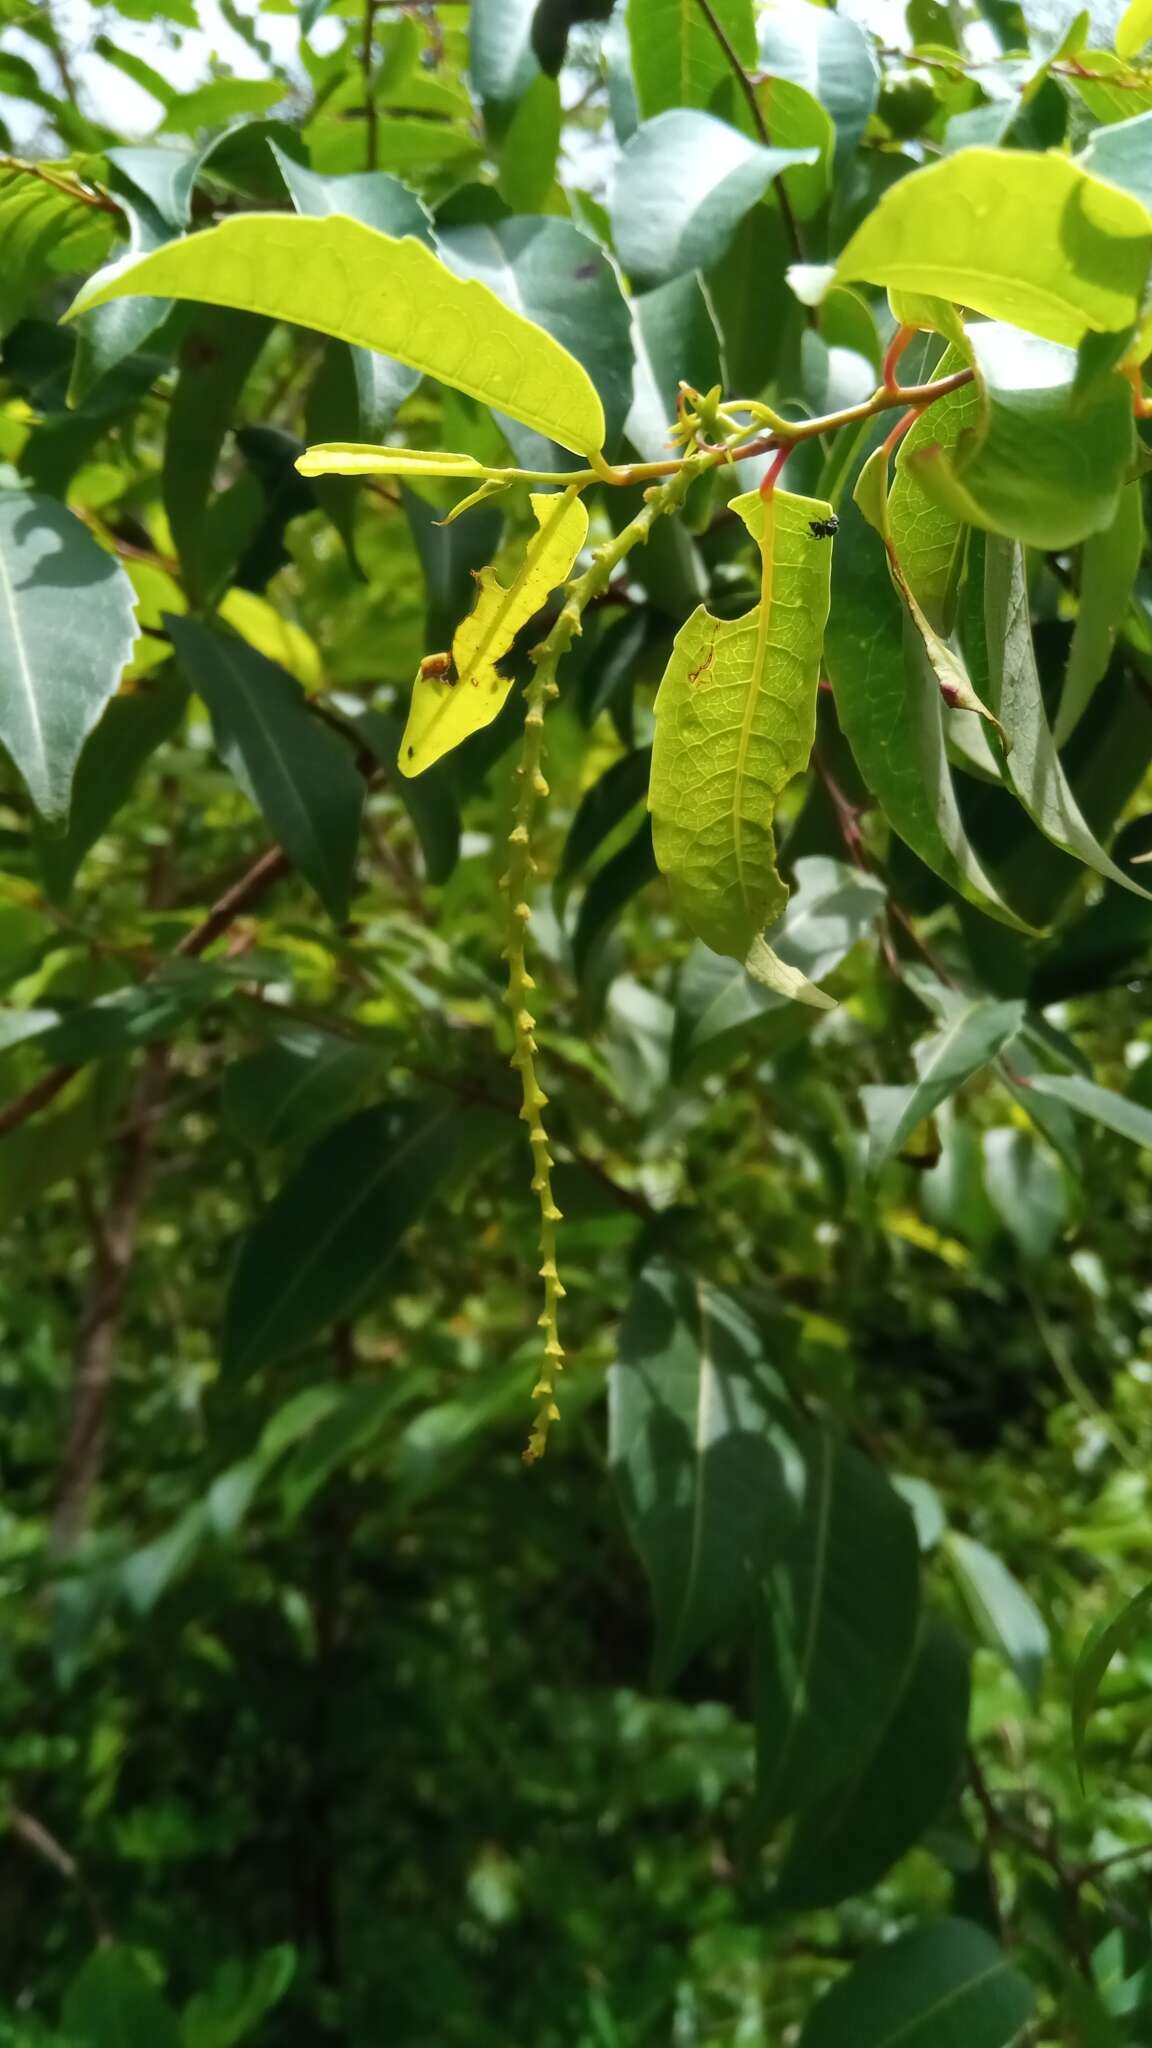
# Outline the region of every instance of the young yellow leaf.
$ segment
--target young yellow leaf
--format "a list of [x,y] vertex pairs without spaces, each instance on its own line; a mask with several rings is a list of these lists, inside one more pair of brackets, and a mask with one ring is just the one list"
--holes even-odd
[[598,456],[606,426],[599,394],[583,366],[551,335],[504,304],[485,284],[456,277],[426,246],[411,237],[394,238],[348,217],[248,213],[102,272],[79,292],[68,317],[119,297],[143,294],[223,305],[314,328],[360,347],[377,350],[461,390],[587,457]]
[[490,473],[475,457],[465,454],[356,443],[325,443],[308,447],[294,465],[300,473],[309,477],[330,475],[349,476],[372,475],[429,476],[471,481],[485,478]]
[[530,502],[540,530],[528,548],[520,570],[510,587],[501,584],[490,566],[479,574],[480,595],[474,609],[456,631],[450,657],[430,657],[416,678],[398,764],[405,777],[418,775],[496,717],[512,688],[512,679],[501,674],[497,665],[508,652],[517,633],[541,607],[550,592],[567,579],[587,535],[588,513],[581,499],[571,489],[561,494],[532,493]]
[[758,935],[781,913],[788,892],[776,869],[773,821],[777,798],[807,762],[814,739],[819,660],[829,605],[831,544],[811,529],[830,517],[828,504],[776,491],[767,501],[754,491],[732,501],[762,552],[761,602],[735,620],[719,620],[701,606],[678,633],[658,697],[649,799],[655,857],[690,928],[714,951],[752,962],[764,979],[765,965]]

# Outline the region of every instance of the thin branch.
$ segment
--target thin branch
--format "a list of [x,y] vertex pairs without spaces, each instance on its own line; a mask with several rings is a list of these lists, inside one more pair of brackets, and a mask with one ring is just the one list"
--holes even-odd
[[[219,898],[202,921],[181,939],[173,953],[159,962],[157,972],[169,957],[198,958],[242,913],[253,905],[274,883],[290,871],[290,863],[280,846],[268,848],[240,879]],[[81,1069],[81,1063],[72,1062],[53,1068],[22,1094],[0,1108],[0,1139],[19,1127],[55,1099]]]
[[360,52],[360,63],[364,88],[364,108],[366,127],[366,166],[369,171],[377,169],[378,151],[379,119],[374,87],[374,33],[378,0],[364,0],[362,36]]
[[13,1804],[7,1811],[7,1819],[10,1830],[22,1843],[76,1889],[85,1907],[97,1941],[106,1945],[113,1937],[98,1902],[77,1861],[45,1824],[22,1807]]
[[79,204],[108,213],[118,219],[122,218],[122,209],[110,195],[89,189],[78,182],[46,167],[6,153],[0,153],[0,168],[32,177],[60,192]]
[[[730,68],[747,103],[758,138],[763,146],[771,147],[770,135],[754,86],[710,0],[698,0],[698,5]],[[804,251],[797,222],[781,176],[773,181],[785,230],[795,262],[804,262]],[[814,317],[809,308],[808,318]]]

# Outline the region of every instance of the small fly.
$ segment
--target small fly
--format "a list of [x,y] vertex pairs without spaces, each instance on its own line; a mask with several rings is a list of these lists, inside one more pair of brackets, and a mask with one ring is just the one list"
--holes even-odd
[[839,531],[839,521],[837,516],[833,514],[827,518],[816,519],[809,522],[809,530],[813,538],[820,539],[832,539]]

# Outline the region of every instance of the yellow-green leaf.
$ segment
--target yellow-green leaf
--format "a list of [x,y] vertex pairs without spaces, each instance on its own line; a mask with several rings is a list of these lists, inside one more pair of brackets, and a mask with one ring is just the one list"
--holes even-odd
[[449,384],[587,457],[599,454],[605,430],[601,400],[587,372],[552,336],[504,304],[486,285],[454,276],[427,247],[409,236],[397,239],[342,215],[315,216],[242,214],[97,276],[79,294],[68,317],[115,298],[144,294],[229,306],[317,329],[357,346],[374,349]]
[[528,548],[521,569],[510,587],[501,584],[490,566],[479,575],[480,594],[474,609],[456,631],[446,674],[420,672],[416,679],[398,764],[404,776],[416,776],[495,718],[512,688],[512,679],[499,673],[498,663],[508,652],[517,633],[540,608],[550,592],[567,579],[588,532],[588,513],[580,498],[572,490],[561,494],[534,493],[529,500],[540,531]]
[[[810,530],[831,515],[827,504],[777,491],[766,501],[756,492],[734,499],[733,506],[762,550],[761,601],[753,610],[734,620],[718,620],[701,606],[679,632],[659,691],[649,801],[656,859],[690,928],[714,951],[747,960],[764,926],[779,916],[788,894],[776,868],[773,820],[779,794],[808,761],[814,737],[819,660],[829,603],[831,545]],[[753,964],[765,970],[759,947]]]
[[432,451],[356,443],[322,443],[310,447],[298,458],[295,466],[300,473],[309,477],[329,475],[356,476],[376,474],[439,477],[469,481],[484,479],[490,472],[474,456],[436,450]]
[[893,290],[945,298],[1050,340],[1076,346],[1087,331],[1116,332],[1136,322],[1152,256],[1152,216],[1137,199],[1061,156],[973,147],[910,175],[893,186],[848,242],[835,267],[838,281],[865,280]]
[[1118,56],[1126,59],[1136,56],[1152,37],[1152,0],[1130,0],[1120,20],[1115,33],[1115,46]]

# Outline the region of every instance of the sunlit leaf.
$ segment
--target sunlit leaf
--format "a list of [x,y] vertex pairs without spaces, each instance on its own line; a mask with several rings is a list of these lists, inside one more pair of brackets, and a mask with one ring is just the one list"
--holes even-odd
[[310,327],[395,358],[458,388],[583,455],[597,455],[605,436],[599,395],[583,367],[549,335],[502,304],[486,286],[457,278],[425,247],[410,236],[397,240],[348,218],[244,214],[157,251],[80,292],[72,312],[137,292],[207,301]]
[[1114,518],[1110,527],[1087,538],[1081,555],[1078,610],[1054,730],[1055,743],[1062,747],[1076,728],[1109,664],[1117,634],[1129,605],[1144,546],[1144,521],[1139,483],[1129,483],[1120,493]]
[[609,201],[615,242],[621,262],[635,281],[656,285],[684,273],[716,264],[724,254],[743,216],[762,198],[774,179],[793,165],[817,164],[819,148],[791,149],[766,148],[715,117],[698,110],[679,107],[643,124],[623,151]]
[[1152,253],[1152,217],[1138,201],[1058,155],[971,148],[909,175],[889,190],[841,252],[835,275],[935,295],[1073,348],[1089,329],[1112,333],[1137,321]]
[[904,1087],[866,1086],[861,1092],[870,1138],[869,1165],[873,1173],[900,1149],[920,1122],[993,1058],[1021,1027],[1024,1017],[1024,1004],[1015,1001],[999,1002],[983,1000],[964,1008],[955,1020],[917,1049],[917,1082]]
[[731,502],[761,549],[761,599],[755,609],[734,620],[719,620],[701,607],[679,632],[658,696],[650,798],[656,859],[690,928],[714,950],[743,960],[761,933],[782,911],[787,893],[777,871],[772,820],[780,793],[807,762],[814,735],[819,658],[829,599],[830,543],[811,531],[831,510],[825,503],[776,491],[767,501],[754,491]]
[[512,687],[512,677],[500,673],[498,665],[506,656],[518,631],[536,614],[550,592],[567,579],[588,532],[588,513],[581,499],[571,491],[560,494],[534,493],[529,500],[540,531],[527,547],[522,565],[510,586],[502,585],[490,567],[480,573],[478,603],[456,631],[445,672],[417,675],[398,762],[402,774],[414,777],[496,717]]
[[948,1531],[942,1543],[954,1567],[959,1585],[981,1638],[1008,1660],[1031,1700],[1036,1700],[1050,1646],[1048,1628],[1034,1601],[1000,1559],[984,1545],[956,1531]]

